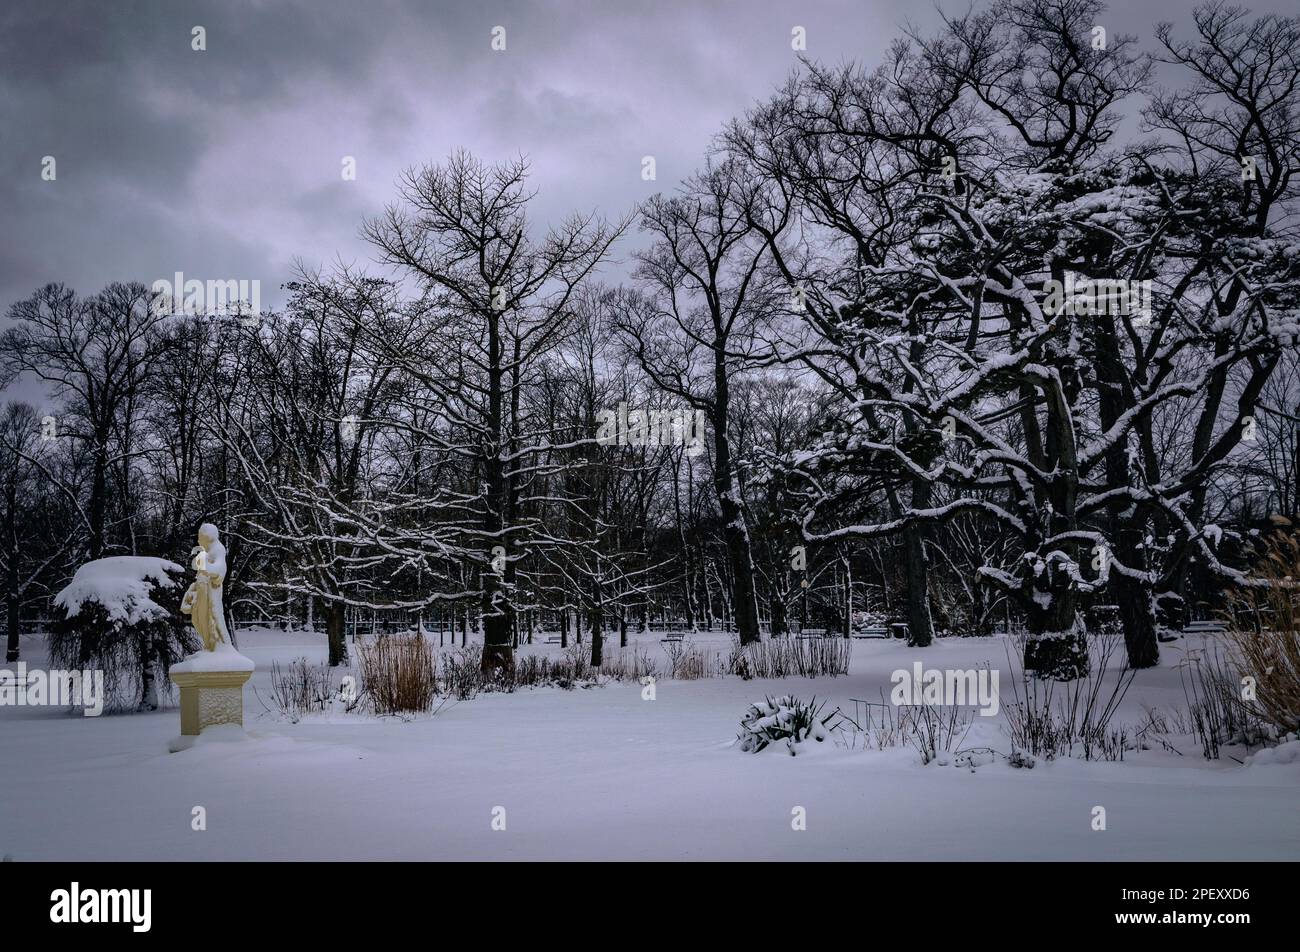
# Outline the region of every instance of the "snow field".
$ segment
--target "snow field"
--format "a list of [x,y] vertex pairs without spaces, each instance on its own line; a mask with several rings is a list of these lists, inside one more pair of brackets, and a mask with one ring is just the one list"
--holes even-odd
[[[931,668],[972,668],[988,663],[1003,671],[1004,702],[1008,693],[1005,639],[946,639],[923,651],[895,642],[856,642],[850,676],[834,679],[657,681],[654,701],[643,700],[641,685],[621,682],[570,691],[548,688],[479,696],[409,721],[344,714],[310,715],[295,724],[265,710],[271,661],[325,660],[324,635],[250,628],[238,633],[240,651],[258,664],[245,696],[247,734],[209,733],[191,750],[168,755],[165,744],[179,731],[175,705],[155,713],[85,718],[46,708],[0,708],[0,851],[17,859],[529,859],[877,859],[1300,859],[1300,761],[1282,747],[1243,767],[1228,758],[1207,763],[1189,738],[1179,745],[1185,757],[1154,747],[1116,764],[1061,760],[1018,771],[1000,760],[976,770],[922,763],[914,749],[850,750],[833,742],[805,743],[794,758],[780,745],[746,755],[733,742],[747,705],[766,696],[814,695],[853,714],[852,700],[888,697],[891,672],[921,660]],[[1139,673],[1119,718],[1137,725],[1145,707],[1182,704],[1177,645],[1165,645],[1162,667]],[[1010,749],[999,718],[976,718],[965,745]],[[728,636],[704,633],[693,641],[725,652]],[[24,658],[37,665],[41,642],[24,642]],[[205,807],[207,829],[190,828],[195,806]],[[1092,830],[1092,810],[1106,809],[1107,830]],[[657,652],[658,636],[635,635],[635,642]],[[520,651],[560,654],[558,645],[533,645]],[[797,807],[806,815],[806,830],[791,828]],[[504,830],[493,828],[494,809],[504,807]]]

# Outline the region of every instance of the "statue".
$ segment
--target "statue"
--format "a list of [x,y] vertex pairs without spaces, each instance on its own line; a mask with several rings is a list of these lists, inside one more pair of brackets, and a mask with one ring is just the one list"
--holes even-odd
[[210,652],[216,650],[218,643],[230,644],[229,634],[225,623],[222,600],[222,585],[227,571],[225,546],[219,541],[218,529],[210,523],[203,523],[198,530],[198,545],[192,549],[192,566],[198,575],[189,587],[180,605],[182,613],[190,616],[192,625],[202,639],[204,649]]
[[243,688],[255,669],[255,662],[236,651],[224,618],[222,591],[227,569],[226,550],[214,525],[205,523],[198,530],[198,545],[192,549],[192,566],[197,574],[181,601],[181,612],[190,616],[192,625],[202,639],[203,647],[169,668],[170,680],[180,688],[181,736],[172,740],[168,748],[174,752],[185,749],[208,727],[243,728]]

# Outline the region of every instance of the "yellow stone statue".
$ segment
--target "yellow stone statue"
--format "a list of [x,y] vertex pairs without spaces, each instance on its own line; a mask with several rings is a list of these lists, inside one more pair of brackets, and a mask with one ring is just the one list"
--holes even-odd
[[192,551],[192,566],[197,573],[195,581],[190,585],[181,603],[181,611],[191,617],[191,623],[201,638],[205,650],[214,651],[219,643],[231,643],[225,623],[222,601],[222,585],[227,571],[225,546],[219,541],[217,527],[205,522],[198,530],[198,544]]
[[192,625],[202,639],[203,647],[169,668],[169,678],[180,690],[181,736],[169,742],[168,749],[174,752],[185,749],[206,729],[212,727],[236,727],[243,731],[243,688],[255,669],[254,662],[238,652],[234,646],[224,618],[222,592],[227,570],[227,554],[214,525],[206,523],[199,527],[198,544],[192,551],[192,565],[197,574],[181,602],[181,612],[190,616]]

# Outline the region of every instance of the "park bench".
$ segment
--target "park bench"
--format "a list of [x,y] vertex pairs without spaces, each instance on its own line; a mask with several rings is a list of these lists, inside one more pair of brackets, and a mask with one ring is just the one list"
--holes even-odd
[[545,640],[545,644],[561,644],[561,639],[559,635],[555,635],[553,636],[548,636]]
[[827,637],[827,633],[825,629],[817,628],[811,628],[809,629],[803,629],[800,633],[796,635],[797,639],[801,640],[818,639]]
[[890,632],[888,628],[881,626],[868,626],[868,627],[857,629],[852,632],[852,637],[857,638],[877,638],[886,639],[890,637]]
[[685,636],[679,633],[669,633],[659,640],[662,643],[677,643],[683,641]]

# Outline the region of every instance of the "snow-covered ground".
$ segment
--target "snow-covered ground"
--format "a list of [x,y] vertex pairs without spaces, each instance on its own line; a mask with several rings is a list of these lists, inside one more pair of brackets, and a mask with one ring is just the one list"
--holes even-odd
[[[1300,762],[1239,764],[1228,758],[1207,763],[1190,737],[1179,743],[1184,757],[1155,746],[1113,764],[1059,759],[1024,771],[998,761],[975,770],[923,763],[913,749],[851,750],[828,741],[795,758],[778,745],[756,754],[742,754],[733,742],[747,704],[767,694],[814,695],[853,714],[852,698],[879,700],[893,672],[918,660],[933,668],[999,667],[1005,703],[1009,691],[1005,639],[949,639],[921,652],[894,642],[856,641],[850,676],[832,679],[658,681],[655,701],[642,700],[642,686],[625,682],[569,691],[549,688],[479,696],[410,722],[346,714],[309,716],[296,723],[264,711],[271,661],[325,658],[323,635],[251,629],[238,633],[240,650],[259,665],[245,696],[247,739],[205,738],[191,749],[169,755],[166,744],[180,729],[175,705],[157,713],[87,718],[52,709],[0,706],[0,852],[17,859],[1122,859],[1300,859]],[[1145,707],[1181,706],[1180,646],[1165,645],[1163,667],[1140,673],[1118,719],[1137,725]],[[979,718],[966,744],[1009,749],[998,718]],[[29,666],[46,662],[39,638],[22,645]],[[726,636],[701,635],[695,641],[723,650]],[[191,829],[196,806],[206,810],[206,831]],[[1106,809],[1106,830],[1092,829],[1096,806]],[[798,807],[806,812],[806,830],[791,829]],[[651,651],[661,651],[656,636],[638,636]],[[493,829],[497,808],[504,807],[505,830]],[[557,645],[521,649],[559,653]]]

